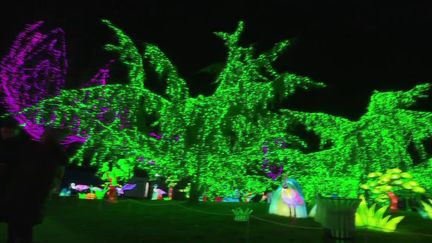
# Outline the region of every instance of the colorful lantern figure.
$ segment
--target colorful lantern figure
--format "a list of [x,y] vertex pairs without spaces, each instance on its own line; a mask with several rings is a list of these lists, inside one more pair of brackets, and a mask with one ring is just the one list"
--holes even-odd
[[284,179],[283,184],[272,194],[271,205],[270,203],[269,213],[287,217],[300,218],[304,218],[308,217],[305,203],[304,198],[302,194],[301,188],[297,181],[293,179]]
[[117,180],[112,178],[109,178],[110,183],[109,188],[107,194],[108,198],[108,202],[115,203],[117,203],[117,190],[116,188],[117,184]]
[[72,196],[71,195],[71,189],[69,188],[64,188],[60,191],[59,196],[64,197]]
[[393,192],[389,192],[387,193],[389,198],[390,198],[390,209],[392,213],[396,213],[398,210],[398,198]]
[[96,194],[94,193],[87,193],[86,195],[86,199],[90,199],[91,200],[96,199]]
[[163,200],[163,195],[167,193],[166,192],[160,189],[157,189],[158,193],[157,200]]
[[131,190],[135,189],[136,185],[137,184],[125,184],[122,188],[123,191]]
[[100,200],[104,198],[105,196],[105,194],[107,194],[108,189],[106,189],[102,190],[98,191],[100,190],[96,191],[94,191],[95,196],[96,194],[96,199]]
[[168,192],[168,196],[169,200],[172,200],[173,198],[173,189],[174,188],[170,187]]
[[152,200],[163,200],[163,195],[167,193],[166,192],[160,189],[159,189],[157,184],[156,183],[153,187]]
[[107,193],[108,199],[109,202],[116,203],[117,201],[117,192],[116,187],[115,187],[112,185],[110,185]]
[[158,198],[158,186],[155,184],[153,187],[152,200],[157,200]]
[[78,185],[74,183],[70,183],[70,188],[77,191],[82,192],[86,191],[90,189],[91,188],[87,185],[78,184]]

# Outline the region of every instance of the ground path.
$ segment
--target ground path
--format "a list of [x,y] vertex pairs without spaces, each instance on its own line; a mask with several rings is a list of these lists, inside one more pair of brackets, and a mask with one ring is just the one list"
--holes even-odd
[[[35,228],[35,243],[135,243],[146,242],[169,243],[214,243],[285,242],[335,242],[333,241],[323,241],[323,231],[318,224],[311,219],[299,219],[295,221],[285,218],[267,214],[268,205],[259,203],[208,203],[192,204],[176,201],[153,201],[121,200],[116,204],[112,204],[102,201],[79,200],[75,198],[63,198],[50,201],[47,206],[47,215],[43,223]],[[380,243],[385,242],[401,243],[432,242],[432,235],[425,235],[432,233],[432,221],[423,219],[416,214],[411,214],[401,223],[398,233],[383,233],[367,231],[358,231],[356,242]],[[253,216],[249,223],[234,222],[231,209],[238,207],[254,209]],[[5,242],[6,232],[5,224],[0,223],[0,243]]]

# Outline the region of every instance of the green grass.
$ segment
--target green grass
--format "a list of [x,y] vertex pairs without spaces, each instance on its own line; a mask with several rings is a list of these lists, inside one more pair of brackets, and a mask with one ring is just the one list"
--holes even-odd
[[[52,199],[47,206],[46,218],[43,223],[35,228],[35,242],[40,243],[67,243],[71,242],[86,243],[106,243],[165,242],[178,243],[199,242],[208,243],[212,242],[225,243],[260,242],[300,242],[304,243],[315,242],[337,242],[324,240],[324,230],[312,219],[297,219],[293,222],[291,219],[267,214],[268,205],[256,203],[247,204],[243,203],[202,203],[194,205],[176,201],[152,201],[120,200],[118,204],[110,204],[104,201],[79,200],[74,198]],[[406,217],[400,224],[396,233],[385,233],[369,231],[358,231],[355,242],[404,242],[432,242],[432,236],[424,235],[432,231],[432,222],[421,218],[416,213],[403,213]],[[249,223],[234,222],[231,209],[238,207],[253,209],[252,217]],[[0,224],[0,242],[4,242],[6,229],[5,224]]]

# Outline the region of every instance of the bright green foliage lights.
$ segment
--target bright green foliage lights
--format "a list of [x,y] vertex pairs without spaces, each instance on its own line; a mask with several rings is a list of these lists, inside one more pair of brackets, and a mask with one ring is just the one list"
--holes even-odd
[[363,197],[362,200],[356,212],[355,217],[355,223],[356,227],[360,227],[367,228],[373,230],[388,232],[392,232],[396,230],[397,225],[404,219],[404,216],[400,216],[390,219],[391,217],[390,215],[383,217],[389,206],[384,206],[379,209],[375,211],[376,204],[373,204],[369,209],[366,202]]
[[[308,201],[314,198],[314,194],[318,192],[325,194],[337,193],[341,196],[357,197],[359,193],[359,185],[366,182],[368,173],[375,171],[381,171],[391,168],[400,168],[407,172],[416,169],[408,150],[411,141],[421,156],[422,162],[430,158],[425,151],[422,141],[432,136],[432,113],[408,109],[420,98],[425,97],[430,85],[421,84],[408,91],[386,92],[374,92],[366,113],[357,121],[353,121],[340,117],[322,113],[310,113],[285,110],[281,114],[291,114],[306,126],[307,130],[312,131],[320,137],[321,147],[319,151],[311,153],[303,153],[299,151],[285,150],[279,150],[277,155],[284,161],[288,168],[302,168],[302,170],[296,170],[290,176],[297,178],[303,186],[305,196]],[[423,185],[428,187],[428,183]]]
[[402,172],[400,169],[397,168],[393,169],[388,169],[385,173],[377,172],[373,172],[368,175],[369,179],[367,183],[360,186],[363,190],[372,192],[372,198],[378,203],[389,202],[388,192],[394,192],[398,197],[404,196],[408,196],[404,194],[421,194],[426,192],[425,190],[417,181],[413,180],[413,176],[407,172]]
[[[77,90],[63,90],[60,96],[42,101],[37,105],[24,110],[26,114],[37,114],[41,123],[44,117],[58,117],[48,126],[65,126],[79,129],[79,134],[88,138],[72,159],[80,163],[87,157],[91,157],[92,165],[97,166],[101,175],[110,170],[115,171],[121,179],[132,176],[132,168],[137,166],[146,170],[152,175],[159,174],[177,180],[188,178],[192,180],[192,187],[210,197],[230,195],[236,189],[246,192],[259,193],[270,188],[275,182],[265,177],[261,167],[263,157],[260,146],[266,142],[280,138],[288,143],[300,146],[304,144],[299,138],[288,133],[292,128],[291,115],[273,113],[268,110],[269,104],[293,94],[297,88],[320,87],[324,84],[314,82],[308,78],[286,73],[278,73],[271,65],[288,45],[287,41],[276,44],[273,49],[256,57],[252,47],[240,47],[238,43],[243,27],[242,21],[234,34],[220,32],[215,34],[224,40],[228,50],[227,64],[217,78],[218,87],[212,96],[191,97],[186,83],[178,74],[176,69],[162,51],[154,45],[147,45],[143,57],[167,83],[166,93],[161,95],[144,88],[145,78],[142,59],[129,37],[108,21],[104,21],[115,33],[119,40],[119,45],[107,45],[107,49],[119,53],[121,62],[129,69],[129,84],[119,85],[107,85]],[[151,130],[163,134],[163,139],[159,140],[147,135]],[[149,122],[151,115],[157,119]]]
[[[144,83],[145,77],[143,67],[143,63],[142,58],[138,50],[135,46],[132,40],[118,28],[111,24],[111,22],[107,20],[102,20],[102,22],[112,29],[117,37],[120,45],[107,44],[105,47],[106,50],[115,52],[119,54],[120,60],[128,68],[129,74],[129,80],[132,87],[138,91],[144,90]],[[141,93],[137,93],[138,95]]]
[[423,207],[424,213],[427,218],[432,220],[432,199],[428,199],[428,202],[430,203],[424,202],[426,201],[421,201],[421,203]]
[[[196,190],[210,197],[231,195],[236,188],[244,193],[259,193],[277,185],[276,181],[267,178],[262,168],[264,155],[261,146],[267,146],[269,152],[265,154],[265,159],[275,164],[284,166],[284,172],[291,178],[295,178],[302,186],[306,201],[312,201],[318,193],[352,197],[356,198],[359,192],[359,185],[365,182],[370,172],[398,168],[408,171],[417,170],[407,149],[412,142],[424,161],[429,159],[421,140],[432,137],[432,113],[410,110],[410,106],[424,96],[430,85],[426,84],[419,85],[408,91],[386,92],[375,92],[372,96],[367,112],[357,121],[322,113],[312,113],[288,110],[271,111],[272,104],[294,94],[296,90],[325,86],[307,78],[288,73],[280,73],[271,65],[289,45],[288,41],[277,43],[271,50],[257,55],[251,46],[244,47],[239,45],[239,39],[244,27],[242,21],[234,33],[219,32],[215,34],[223,39],[228,50],[226,64],[216,79],[217,89],[212,95],[191,97],[186,81],[180,77],[175,67],[161,50],[153,45],[147,45],[142,56],[129,37],[108,21],[104,20],[117,36],[118,44],[107,45],[105,49],[118,53],[120,62],[126,66],[129,73],[128,84],[111,84],[75,90],[63,90],[59,96],[44,100],[22,111],[28,117],[36,116],[39,123],[56,127],[70,127],[87,140],[71,159],[79,164],[89,157],[92,165],[98,167],[101,175],[111,171],[124,181],[132,176],[133,168],[138,167],[147,170],[151,176],[162,175],[176,181],[191,179],[191,196]],[[307,143],[294,134],[295,124],[303,124],[320,137],[321,149],[315,152],[307,152]],[[144,87],[145,77],[144,67],[148,63],[166,83],[166,90],[161,95]],[[281,140],[287,145],[284,149],[274,144],[274,140]],[[151,131],[163,135],[161,140],[148,135]],[[432,187],[432,181],[423,184],[427,188]]]
[[252,209],[247,208],[243,210],[242,208],[234,208],[236,209],[232,209],[232,211],[234,215],[234,220],[240,222],[245,222],[249,221],[250,216],[253,211],[254,210],[250,210]]

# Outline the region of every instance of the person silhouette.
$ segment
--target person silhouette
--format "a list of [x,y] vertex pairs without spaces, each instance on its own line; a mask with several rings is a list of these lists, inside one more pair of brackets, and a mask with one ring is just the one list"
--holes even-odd
[[[66,154],[59,143],[60,137],[60,133],[55,129],[47,128],[39,142],[32,140],[28,137],[22,136],[17,136],[4,140],[6,144],[2,148],[0,152],[0,158],[6,158],[10,163],[8,170],[8,186],[4,204],[6,210],[5,219],[8,224],[8,243],[23,242],[32,242],[33,238],[33,227],[42,223],[44,206],[49,196],[55,178],[60,168],[66,165],[67,161]],[[10,151],[3,151],[8,147]]]
[[16,149],[13,149],[17,147],[18,141],[17,137],[19,133],[18,123],[12,118],[1,120],[1,125],[0,134],[1,138],[0,143],[0,193],[2,196],[0,202],[0,222],[6,222],[6,199],[5,201],[7,191],[9,186],[10,176],[11,171],[17,163],[16,161],[17,153]]

